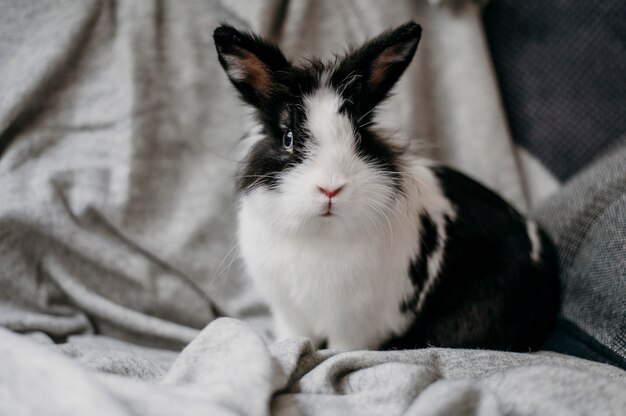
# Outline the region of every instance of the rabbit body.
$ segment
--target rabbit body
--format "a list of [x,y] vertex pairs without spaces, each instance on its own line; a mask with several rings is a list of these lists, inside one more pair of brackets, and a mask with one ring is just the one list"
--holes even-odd
[[[347,349],[376,348],[392,334],[402,334],[413,320],[413,315],[401,312],[401,304],[414,296],[414,289],[409,274],[409,264],[419,256],[420,208],[427,209],[432,218],[441,218],[454,212],[448,200],[441,194],[430,194],[429,200],[421,199],[422,207],[417,207],[412,203],[419,194],[417,180],[404,190],[410,198],[397,200],[396,214],[391,214],[376,226],[365,223],[362,228],[347,231],[337,228],[332,220],[304,232],[293,235],[283,234],[268,226],[267,218],[258,214],[261,196],[252,195],[243,199],[239,213],[239,237],[241,253],[257,286],[269,301],[276,320],[277,338],[282,339],[303,334],[316,341],[327,340],[329,347]],[[429,188],[438,189],[435,178],[428,168],[416,167],[415,171]]]
[[553,245],[535,223],[524,218],[496,194],[461,173],[405,153],[371,125],[373,112],[408,66],[416,50],[422,29],[411,21],[372,40],[331,63],[312,60],[302,66],[290,63],[277,47],[256,36],[225,25],[217,29],[214,35],[220,62],[245,101],[256,108],[262,131],[253,144],[239,175],[238,241],[246,268],[270,306],[275,319],[277,339],[303,336],[334,349],[414,348],[429,345],[523,350],[539,347],[552,326],[558,307],[559,289]]

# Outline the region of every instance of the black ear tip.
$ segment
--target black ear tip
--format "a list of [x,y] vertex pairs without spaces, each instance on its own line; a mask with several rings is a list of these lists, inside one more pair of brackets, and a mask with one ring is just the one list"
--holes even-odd
[[415,38],[419,39],[421,35],[422,29],[421,25],[420,25],[414,21],[410,21],[398,27],[398,32],[405,36],[409,38]]
[[214,30],[213,36],[216,44],[230,43],[237,40],[240,34],[238,30],[231,26],[227,24],[222,24]]

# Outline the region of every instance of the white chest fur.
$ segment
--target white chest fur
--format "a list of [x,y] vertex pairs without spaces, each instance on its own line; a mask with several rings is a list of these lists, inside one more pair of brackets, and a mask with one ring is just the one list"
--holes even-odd
[[[253,192],[242,198],[239,213],[239,234],[240,250],[249,274],[270,305],[276,322],[276,337],[280,339],[296,336],[306,336],[314,340],[327,339],[329,348],[344,349],[374,348],[390,336],[404,332],[414,316],[400,311],[400,304],[413,295],[413,287],[408,276],[409,266],[419,255],[420,213],[427,212],[435,220],[452,211],[448,201],[442,196],[440,188],[430,171],[422,166],[414,170],[419,179],[404,187],[406,198],[399,198],[393,210],[379,226],[364,223],[361,232],[342,233],[331,223],[336,220],[332,218],[320,223],[319,229],[305,233],[287,234],[277,231],[263,210],[273,196],[266,191]],[[431,267],[435,275],[438,268]]]

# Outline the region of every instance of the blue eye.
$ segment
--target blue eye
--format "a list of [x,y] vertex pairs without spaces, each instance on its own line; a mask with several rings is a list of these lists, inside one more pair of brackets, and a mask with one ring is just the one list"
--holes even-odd
[[292,150],[293,146],[293,140],[294,136],[292,131],[290,130],[286,130],[283,136],[283,146],[288,150]]

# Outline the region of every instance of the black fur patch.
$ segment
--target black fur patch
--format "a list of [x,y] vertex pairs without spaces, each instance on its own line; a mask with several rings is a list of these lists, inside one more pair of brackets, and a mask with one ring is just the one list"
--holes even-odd
[[[257,117],[263,126],[264,133],[266,137],[254,145],[243,165],[239,175],[237,187],[239,192],[247,192],[261,186],[271,189],[275,189],[279,182],[281,173],[286,171],[301,163],[305,156],[305,145],[310,138],[303,127],[305,116],[303,108],[303,98],[319,86],[320,78],[323,68],[320,62],[312,62],[308,67],[292,67],[292,82],[281,96],[277,96],[277,102],[274,106],[258,110]],[[282,139],[286,129],[292,131],[294,135],[293,153],[287,152],[283,147]]]
[[446,195],[457,209],[457,220],[447,222],[446,230],[447,236],[442,265],[436,283],[427,297],[422,309],[407,333],[386,343],[382,348],[413,348],[427,346],[466,347],[526,351],[540,347],[553,325],[559,306],[559,285],[555,252],[551,242],[541,233],[541,262],[537,264],[530,257],[532,243],[527,233],[525,219],[496,194],[462,174],[447,168],[436,168],[435,172]]

